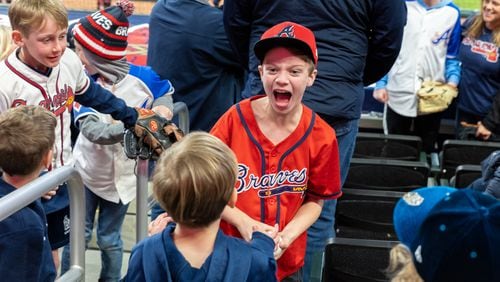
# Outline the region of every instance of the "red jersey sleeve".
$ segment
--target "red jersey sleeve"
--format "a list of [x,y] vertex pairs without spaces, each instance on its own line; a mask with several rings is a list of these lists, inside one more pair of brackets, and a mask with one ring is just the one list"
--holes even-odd
[[338,145],[334,129],[331,127],[317,115],[311,139],[311,158],[310,175],[307,193],[307,197],[310,199],[325,199],[335,199],[341,196],[342,192],[341,192],[340,169]]

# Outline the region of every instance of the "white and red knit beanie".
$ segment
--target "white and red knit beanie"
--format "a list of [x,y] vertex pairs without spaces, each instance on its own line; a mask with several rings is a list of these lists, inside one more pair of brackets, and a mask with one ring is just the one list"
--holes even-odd
[[116,3],[116,5],[99,11],[80,19],[80,23],[74,27],[74,39],[91,52],[100,57],[112,60],[116,60],[124,57],[126,53],[128,32],[129,23],[127,17],[131,15],[134,10],[134,6],[132,2],[128,0],[121,0]]

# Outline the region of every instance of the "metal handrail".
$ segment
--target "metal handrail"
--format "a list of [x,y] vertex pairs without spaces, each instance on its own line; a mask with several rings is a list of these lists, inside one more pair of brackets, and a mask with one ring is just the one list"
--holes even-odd
[[70,206],[70,219],[71,230],[70,234],[71,260],[71,269],[56,281],[84,281],[85,277],[85,240],[84,236],[85,226],[85,198],[83,187],[83,183],[80,175],[72,166],[64,166],[49,172],[43,175],[29,183],[1,198],[0,199],[0,221],[1,221],[38,199],[48,192],[66,181],[69,190]]
[[[136,206],[136,243],[147,237],[148,216],[147,214],[149,209],[148,196],[149,160],[145,160],[138,158],[137,161],[137,169],[136,173],[137,177]],[[178,115],[179,122],[178,126],[186,135],[189,131],[189,113],[186,104],[182,102],[176,102],[174,105],[174,116]]]

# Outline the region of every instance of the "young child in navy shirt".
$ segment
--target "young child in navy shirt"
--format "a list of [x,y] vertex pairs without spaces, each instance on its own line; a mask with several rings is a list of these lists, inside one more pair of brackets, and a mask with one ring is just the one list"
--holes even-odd
[[234,187],[237,179],[237,167],[236,158],[229,147],[212,135],[202,132],[196,132],[188,135],[164,152],[157,164],[153,182],[153,190],[158,201],[176,223],[171,223],[160,233],[148,238],[136,245],[132,251],[125,281],[276,281],[276,263],[273,257],[274,243],[272,237],[276,237],[277,229],[266,234],[255,228],[250,242],[246,242],[241,239],[227,236],[219,229],[221,214],[226,205],[234,207],[237,197]]
[[[0,115],[0,166],[3,172],[0,182],[0,197],[3,197],[35,179],[39,176],[40,172],[51,165],[55,136],[56,119],[54,115],[40,106],[22,106],[10,109]],[[56,271],[51,252],[51,247],[48,238],[45,212],[39,199],[16,212],[4,220],[0,222],[0,276],[2,281],[55,281]]]

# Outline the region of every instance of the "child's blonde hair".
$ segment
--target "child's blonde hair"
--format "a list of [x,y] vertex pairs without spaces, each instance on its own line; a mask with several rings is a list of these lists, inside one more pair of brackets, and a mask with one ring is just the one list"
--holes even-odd
[[15,45],[13,44],[11,36],[12,34],[12,30],[9,26],[0,25],[0,61],[6,58],[11,52],[14,48]]
[[68,16],[67,11],[61,0],[15,0],[11,5],[8,13],[13,30],[19,30],[24,36],[28,36],[32,28],[37,28],[43,26],[44,23],[47,16],[51,17],[56,23],[59,28],[64,29],[68,27]]
[[57,121],[53,114],[41,106],[21,106],[7,110],[0,115],[0,166],[4,172],[10,175],[28,175],[34,172],[40,165],[43,159],[46,155],[54,146],[55,134],[55,129]]
[[191,227],[205,227],[220,218],[222,212],[235,190],[234,186],[237,178],[237,160],[229,147],[216,137],[204,132],[195,132],[189,134],[164,152],[157,164],[153,180],[153,188],[155,196],[160,204],[178,224],[182,224]]
[[398,244],[391,249],[390,253],[389,266],[386,270],[387,275],[391,278],[391,282],[423,282],[417,271],[413,262],[413,258],[410,250],[406,246],[402,244]]
[[[477,40],[479,37],[483,32],[485,27],[485,23],[483,19],[483,9],[481,8],[480,11],[474,18],[471,25],[468,29],[466,33],[466,35]],[[500,46],[500,27],[498,27],[494,30],[492,30],[492,40],[495,45]],[[481,3],[481,7],[484,3],[484,0],[482,0]]]

